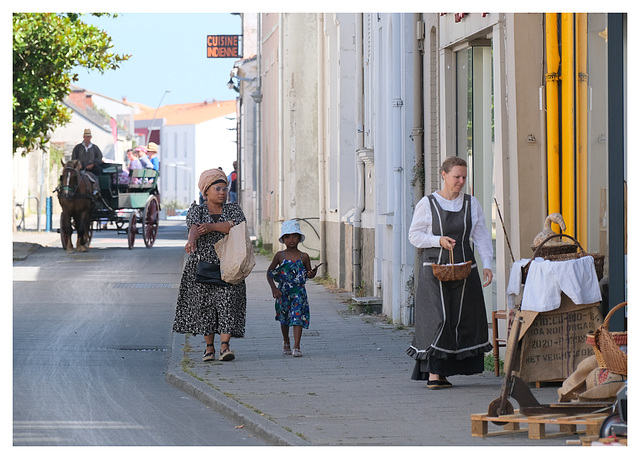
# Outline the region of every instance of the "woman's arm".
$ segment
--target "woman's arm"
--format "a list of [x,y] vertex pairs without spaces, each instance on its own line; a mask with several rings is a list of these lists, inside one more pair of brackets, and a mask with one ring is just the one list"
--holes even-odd
[[418,248],[438,247],[441,245],[440,240],[440,236],[433,235],[432,228],[432,221],[431,208],[428,197],[425,196],[420,200],[416,206],[412,222],[409,229],[408,238],[411,244]]
[[197,247],[197,240],[199,239],[200,235],[198,231],[199,224],[192,224],[189,230],[188,236],[188,240],[185,246],[185,251],[189,254],[193,253]]
[[492,237],[486,225],[483,210],[478,201],[475,197],[472,197],[471,203],[472,211],[472,230],[470,235],[477,250],[483,265],[486,269],[491,267],[493,256],[493,248]]
[[200,236],[215,231],[223,233],[228,234],[233,226],[235,226],[234,222],[231,219],[230,221],[215,223],[204,223],[200,224],[198,228],[198,232]]
[[188,228],[188,240],[185,246],[185,251],[190,254],[196,250],[197,246],[197,241],[200,236],[198,229],[200,218],[199,218],[201,213],[197,205],[193,205],[189,208],[186,219],[186,223]]

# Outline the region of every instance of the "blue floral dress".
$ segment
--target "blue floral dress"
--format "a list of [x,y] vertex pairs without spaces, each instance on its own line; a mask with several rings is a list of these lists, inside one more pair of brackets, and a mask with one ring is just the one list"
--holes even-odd
[[301,326],[306,329],[309,327],[310,311],[305,285],[307,277],[307,273],[302,261],[300,260],[293,261],[285,259],[280,265],[273,270],[269,272],[269,276],[277,283],[282,295],[275,303],[275,320],[280,322],[283,326]]

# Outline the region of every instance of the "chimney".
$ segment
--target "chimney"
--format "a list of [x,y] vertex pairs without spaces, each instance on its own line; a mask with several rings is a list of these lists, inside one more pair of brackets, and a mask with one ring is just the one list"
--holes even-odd
[[91,94],[82,89],[83,90],[71,91],[69,97],[70,101],[75,105],[82,109],[84,109],[88,107],[92,108],[93,106],[92,98]]

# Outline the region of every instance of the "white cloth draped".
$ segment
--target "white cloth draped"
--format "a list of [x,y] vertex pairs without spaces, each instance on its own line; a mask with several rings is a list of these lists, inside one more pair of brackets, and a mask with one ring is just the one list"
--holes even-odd
[[[536,258],[530,264],[522,294],[521,310],[527,310],[539,312],[551,311],[560,307],[562,292],[576,304],[590,304],[602,301],[602,299],[594,263],[593,257],[588,255],[577,259],[561,261],[553,261]],[[510,308],[514,308],[516,299],[521,291],[521,268],[529,260],[521,260],[513,264],[507,290],[507,302]]]

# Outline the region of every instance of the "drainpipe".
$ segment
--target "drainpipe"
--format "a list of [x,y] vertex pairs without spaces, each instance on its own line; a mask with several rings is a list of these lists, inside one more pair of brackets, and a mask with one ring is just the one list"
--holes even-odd
[[325,138],[325,99],[324,90],[325,86],[324,53],[324,12],[317,14],[317,36],[318,58],[318,66],[317,70],[318,78],[318,90],[317,94],[318,102],[318,120],[317,124],[318,162],[319,186],[318,192],[319,196],[319,218],[320,250],[320,261],[325,264],[320,268],[325,275],[329,272],[326,262],[326,182],[326,154],[324,138]]
[[284,13],[278,14],[278,37],[279,41],[278,48],[278,163],[279,167],[278,178],[278,218],[281,223],[284,219],[284,156],[284,119],[283,100],[284,90],[283,73],[284,59],[283,55],[284,43],[283,22],[282,18]]
[[562,96],[562,153],[561,158],[562,170],[561,174],[562,186],[561,205],[562,213],[566,226],[565,234],[575,237],[575,198],[574,181],[575,177],[574,140],[575,136],[574,107],[575,76],[574,63],[574,36],[573,13],[561,13],[561,51],[562,73],[561,84]]
[[402,223],[402,179],[403,175],[402,158],[402,109],[403,105],[401,87],[403,73],[401,67],[401,53],[403,49],[401,45],[401,18],[399,13],[393,13],[391,17],[393,58],[391,85],[393,105],[392,112],[392,149],[394,193],[393,228],[393,257],[392,262],[393,270],[392,317],[395,324],[400,320],[402,296],[402,259],[403,252],[402,235],[404,227]]
[[577,149],[576,154],[577,172],[577,238],[583,247],[588,247],[588,233],[587,210],[588,189],[587,185],[588,173],[587,156],[588,140],[587,136],[588,106],[587,40],[587,13],[576,13],[576,73],[576,117]]
[[262,233],[262,204],[263,194],[262,190],[261,151],[261,118],[262,108],[261,103],[262,97],[261,74],[262,35],[262,13],[257,13],[258,17],[257,24],[258,45],[257,54],[257,90],[259,95],[260,101],[255,103],[256,111],[256,124],[255,143],[256,145],[254,153],[255,161],[255,174],[257,195],[255,198],[255,203],[256,207],[255,212],[256,217],[255,222],[255,230],[257,235]]
[[[560,59],[558,46],[557,13],[546,13],[545,26],[547,72],[546,76],[547,138],[547,180],[548,214],[560,212],[560,150],[559,141],[560,137],[559,130],[559,71]],[[558,224],[553,223],[551,228],[559,234],[560,229]]]
[[[413,125],[411,137],[414,144],[415,154],[415,161],[414,174],[422,173],[424,179],[422,183],[418,180],[414,180],[414,207],[424,195],[424,190],[426,179],[424,165],[424,151],[423,147],[424,135],[423,115],[424,111],[423,78],[423,58],[424,52],[425,24],[422,18],[422,13],[414,13],[414,24],[416,36],[413,42]],[[413,275],[415,289],[416,281],[421,269],[420,254],[418,250],[415,249]],[[407,316],[403,323],[409,325],[414,323],[413,311],[413,307],[410,307]]]
[[355,95],[356,115],[356,172],[357,176],[356,205],[353,218],[352,251],[352,274],[353,282],[352,291],[354,295],[362,283],[362,254],[361,217],[364,210],[365,188],[365,164],[360,154],[364,147],[363,88],[363,13],[356,13],[355,34],[356,46],[355,52],[356,70],[355,81],[356,91]]

